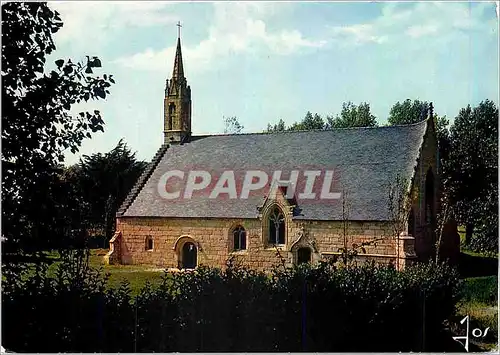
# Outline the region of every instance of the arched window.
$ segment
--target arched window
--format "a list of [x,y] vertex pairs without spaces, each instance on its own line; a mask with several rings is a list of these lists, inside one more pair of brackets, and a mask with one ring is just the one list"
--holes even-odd
[[241,226],[237,226],[239,227],[234,228],[232,232],[233,238],[233,249],[236,250],[245,250],[246,248],[246,233],[245,229]]
[[176,109],[174,104],[172,102],[169,107],[168,119],[167,130],[172,130],[173,128],[173,119],[175,115],[175,109]]
[[165,96],[166,98],[169,94],[169,81],[170,80],[166,79],[165,92]]
[[147,236],[149,237],[146,237],[145,244],[145,250],[148,251],[153,250],[153,238],[151,236]]
[[281,245],[285,244],[285,219],[283,214],[278,207],[274,207],[274,208],[269,215],[269,231],[268,242],[271,244]]

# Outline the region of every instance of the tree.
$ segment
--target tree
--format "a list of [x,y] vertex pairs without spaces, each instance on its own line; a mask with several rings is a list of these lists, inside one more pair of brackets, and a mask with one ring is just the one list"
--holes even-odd
[[231,117],[223,117],[224,125],[224,133],[226,134],[230,133],[231,134],[240,134],[241,132],[244,128],[239,122],[236,117],[237,116],[233,116]]
[[349,101],[348,103],[343,102],[342,109],[340,116],[338,115],[334,118],[330,116],[327,117],[328,125],[329,128],[338,128],[361,127],[377,127],[376,117],[370,112],[370,107],[368,103],[364,102],[359,104],[358,106]]
[[[408,99],[402,103],[398,102],[391,108],[388,120],[389,125],[403,125],[417,123],[427,119],[429,114],[430,104],[429,102],[416,100],[412,101]],[[448,132],[449,120],[444,116],[439,116],[434,113],[434,121],[438,138],[442,144],[447,144],[446,139],[449,133]]]
[[446,116],[439,116],[434,113],[434,123],[436,130],[436,134],[438,142],[440,159],[442,164],[445,164],[445,162],[448,158],[449,153],[450,149],[450,138],[449,125],[449,121]]
[[312,114],[309,110],[302,121],[294,123],[288,127],[285,126],[285,123],[281,118],[278,123],[273,125],[269,124],[267,126],[266,132],[294,131],[306,130],[310,130],[325,129],[326,127],[325,123],[322,117],[318,113]]
[[277,132],[284,131],[286,130],[285,123],[281,118],[278,123],[273,125],[270,124],[269,123],[265,132]]
[[341,248],[337,248],[340,255],[333,257],[333,262],[342,267],[350,267],[357,266],[356,256],[367,253],[366,246],[376,246],[378,242],[384,239],[386,237],[374,237],[374,239],[362,241],[358,243],[349,243],[349,235],[351,234],[350,230],[352,222],[351,217],[351,211],[352,207],[349,190],[345,185],[343,185],[341,194],[342,198],[342,210],[340,218],[342,225],[342,236],[343,244]]
[[436,236],[436,243],[435,247],[436,253],[435,257],[435,261],[437,264],[440,260],[441,255],[440,254],[443,243],[442,241],[447,223],[454,219],[454,207],[451,203],[451,197],[453,194],[453,187],[450,186],[448,179],[445,179],[442,184],[442,188],[439,205],[440,209],[437,214],[436,222],[436,228],[435,232]]
[[[450,130],[450,145],[449,156],[444,166],[453,188],[454,193],[451,197],[456,209],[458,222],[466,225],[466,243],[479,250],[488,251],[496,251],[498,246],[498,107],[491,100],[486,100],[473,108],[469,105],[465,108],[461,109]],[[474,231],[476,231],[474,241],[472,237]]]
[[121,139],[115,148],[105,154],[100,153],[89,156],[84,156],[75,168],[74,166],[76,182],[82,197],[81,202],[88,206],[88,225],[90,229],[104,231],[107,240],[111,239],[115,228],[115,217],[117,210],[144,170],[147,164],[136,159],[136,153],[133,153]]
[[307,130],[324,129],[325,127],[325,123],[324,121],[319,114],[315,113],[314,115],[310,112],[308,111],[302,121],[297,123],[297,122],[291,125],[288,129],[288,130],[293,131],[303,130]]
[[[398,102],[391,108],[388,121],[390,125],[403,125],[417,123],[422,121],[428,118],[430,107],[430,103],[425,101],[413,100],[408,99],[403,102]],[[433,112],[434,125],[436,130],[436,136],[438,141],[440,162],[442,166],[445,166],[450,149],[449,122],[446,116],[440,116]],[[444,176],[448,176],[447,172],[443,171]]]
[[361,103],[358,107],[351,102],[343,104],[342,113],[335,118],[328,116],[326,117],[326,121],[317,113],[312,114],[309,110],[302,121],[293,123],[290,127],[286,127],[284,122],[281,118],[278,123],[273,125],[268,124],[266,132],[293,131],[306,130],[320,130],[332,128],[363,127],[373,127],[377,126],[376,117],[370,113],[370,107],[368,103]]
[[389,125],[402,125],[416,123],[426,119],[428,113],[429,107],[429,103],[425,101],[413,100],[407,99],[403,102],[396,102],[391,109],[388,120]]
[[350,230],[351,221],[350,217],[351,205],[348,195],[348,190],[344,185],[342,188],[342,217],[341,215],[342,223],[342,230],[343,244],[342,248],[339,248],[339,252],[341,253],[341,262],[345,268],[351,262],[355,257],[358,251],[354,248],[349,248],[348,242]]
[[410,184],[408,180],[397,173],[389,184],[388,189],[388,203],[389,223],[394,237],[396,241],[397,255],[396,264],[396,268],[399,269],[401,265],[399,256],[402,251],[400,249],[400,236],[407,228],[410,216],[410,212],[412,203],[415,199],[415,190],[410,190]]
[[109,88],[114,81],[111,75],[104,74],[102,78],[93,74],[94,69],[102,66],[98,57],[88,57],[84,63],[74,63],[70,60],[56,60],[54,70],[46,70],[46,57],[55,50],[53,36],[63,25],[58,13],[50,9],[46,3],[37,2],[31,3],[9,2],[2,5],[2,198],[3,216],[2,235],[7,240],[2,249],[14,252],[29,246],[41,248],[50,239],[63,240],[68,228],[62,228],[67,219],[62,212],[67,208],[67,186],[61,178],[61,170],[58,164],[64,160],[64,152],[68,149],[72,152],[76,152],[84,139],[91,137],[93,132],[102,131],[104,123],[99,111],[82,112],[75,117],[69,114],[70,107],[76,103],[106,98]]

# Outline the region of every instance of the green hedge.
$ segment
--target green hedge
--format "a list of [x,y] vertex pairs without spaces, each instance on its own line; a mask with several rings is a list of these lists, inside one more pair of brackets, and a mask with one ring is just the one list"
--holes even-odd
[[129,288],[125,283],[118,289],[107,289],[105,277],[73,259],[63,261],[55,278],[49,278],[41,266],[31,278],[22,278],[9,274],[3,284],[2,304],[3,346],[7,349],[18,352],[193,352],[197,351],[242,352],[275,351],[284,352],[391,351],[446,351],[440,337],[443,321],[453,313],[457,298],[458,274],[445,265],[423,264],[398,272],[391,268],[367,264],[356,268],[338,269],[330,264],[307,265],[290,269],[274,269],[270,275],[230,265],[225,271],[201,266],[196,271],[170,275],[156,288],[148,284],[135,299],[131,297]]

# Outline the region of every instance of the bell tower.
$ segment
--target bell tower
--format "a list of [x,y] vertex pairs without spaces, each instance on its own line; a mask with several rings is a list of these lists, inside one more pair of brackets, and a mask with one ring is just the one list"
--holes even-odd
[[189,141],[191,134],[191,91],[184,74],[181,49],[180,34],[181,25],[179,21],[178,25],[178,36],[177,45],[172,76],[170,80],[166,80],[165,96],[164,101],[164,144],[181,144]]

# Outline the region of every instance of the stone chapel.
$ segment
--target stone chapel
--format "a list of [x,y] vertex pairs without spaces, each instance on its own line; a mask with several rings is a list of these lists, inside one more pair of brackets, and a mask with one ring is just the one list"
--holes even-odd
[[[223,267],[231,257],[250,267],[263,270],[283,261],[288,265],[323,260],[339,254],[342,247],[360,247],[359,260],[372,259],[379,263],[393,263],[400,270],[411,262],[433,258],[436,243],[435,230],[439,188],[439,165],[437,139],[431,110],[427,119],[415,124],[383,127],[240,134],[192,135],[191,89],[185,76],[179,35],[171,78],[166,83],[164,102],[164,142],[117,212],[116,232],[110,242],[110,250],[106,257],[108,263],[151,265],[168,269],[194,269],[201,264]],[[213,199],[207,193],[190,191],[188,198],[164,198],[187,182],[185,173],[194,170],[205,171],[218,176],[229,170],[240,172],[260,170],[284,172],[280,179],[291,181],[290,173],[312,167],[320,172],[331,168],[336,172],[333,190],[341,198],[304,200],[297,191],[290,194],[290,185],[239,198],[228,193]],[[408,208],[401,228],[395,232],[395,220],[389,206],[389,187],[397,175],[408,182]]]

